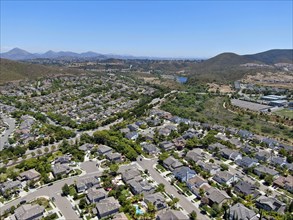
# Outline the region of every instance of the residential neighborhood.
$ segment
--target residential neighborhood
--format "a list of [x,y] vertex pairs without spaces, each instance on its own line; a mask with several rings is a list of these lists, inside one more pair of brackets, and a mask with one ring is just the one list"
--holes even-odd
[[[133,81],[121,76],[109,75],[87,77],[83,76],[64,76],[57,79],[46,79],[33,82],[23,82],[23,87],[15,87],[12,83],[0,88],[2,96],[0,104],[1,115],[15,120],[15,127],[9,135],[8,142],[2,145],[0,185],[0,204],[1,218],[6,219],[163,219],[272,219],[282,219],[282,216],[289,216],[292,211],[293,167],[292,160],[293,147],[278,140],[235,127],[193,120],[176,115],[161,108],[170,96],[180,95],[180,91],[165,91],[160,88],[154,88],[139,81]],[[6,132],[10,125],[6,124],[2,132]]]

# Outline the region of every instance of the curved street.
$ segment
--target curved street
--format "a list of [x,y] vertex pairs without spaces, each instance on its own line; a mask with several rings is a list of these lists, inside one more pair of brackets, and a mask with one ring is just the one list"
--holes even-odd
[[10,135],[14,130],[16,125],[15,126],[15,122],[16,122],[14,118],[8,117],[2,113],[1,112],[1,116],[3,120],[3,122],[7,124],[9,128],[5,130],[3,134],[0,137],[0,151],[3,150],[4,147],[6,142],[8,143],[8,139]]

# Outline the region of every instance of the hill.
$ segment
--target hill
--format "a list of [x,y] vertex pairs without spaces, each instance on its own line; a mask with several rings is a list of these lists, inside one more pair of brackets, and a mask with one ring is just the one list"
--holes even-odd
[[272,50],[268,51],[251,55],[239,55],[232,53],[223,53],[197,64],[192,66],[190,70],[189,83],[194,83],[198,81],[202,81],[211,82],[215,81],[222,82],[229,82],[241,79],[248,74],[254,74],[257,72],[261,72],[269,70],[273,72],[280,71],[279,67],[275,66],[275,64],[282,63],[286,63],[289,65],[293,63],[293,57],[292,59],[293,50]]
[[41,65],[25,63],[18,62],[0,58],[0,84],[10,81],[29,79],[35,79],[39,77],[50,76],[62,74],[76,74],[80,72],[80,71],[70,69],[50,67]]
[[274,49],[276,50],[271,50],[264,52],[259,53],[251,55],[244,55],[243,57],[254,60],[262,62],[266,64],[286,63],[290,63],[293,64],[293,50],[287,49],[278,49],[280,50]]

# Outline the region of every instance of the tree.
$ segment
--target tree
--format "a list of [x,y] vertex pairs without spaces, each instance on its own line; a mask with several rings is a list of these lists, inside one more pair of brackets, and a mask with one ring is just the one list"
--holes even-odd
[[65,196],[69,195],[70,193],[70,189],[68,185],[69,184],[65,184],[62,188],[62,195]]
[[190,220],[196,220],[197,218],[197,213],[194,211],[193,210],[190,214]]
[[47,147],[46,146],[44,150],[46,154],[47,153],[49,152],[49,148]]
[[79,203],[79,207],[80,209],[84,209],[86,207],[87,203],[85,198],[82,198]]
[[273,182],[273,176],[271,175],[266,175],[264,179],[267,185],[271,185]]
[[111,173],[116,174],[119,168],[118,164],[111,164],[109,168],[110,168]]
[[165,192],[165,185],[161,183],[157,186],[156,191],[157,192]]
[[224,164],[223,162],[220,166],[222,171],[227,171],[229,169],[228,165]]
[[37,152],[37,154],[41,155],[42,154],[42,150],[40,149],[38,149]]

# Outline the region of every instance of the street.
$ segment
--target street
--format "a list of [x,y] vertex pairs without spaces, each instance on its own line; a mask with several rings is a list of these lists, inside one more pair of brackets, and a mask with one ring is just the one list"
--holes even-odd
[[94,171],[96,172],[87,173],[86,175],[82,176],[76,176],[70,177],[66,179],[63,179],[53,183],[53,185],[46,185],[36,189],[35,191],[30,192],[29,191],[27,195],[20,198],[14,200],[8,203],[1,207],[0,208],[0,213],[2,214],[5,210],[9,209],[13,206],[17,206],[20,202],[20,201],[25,200],[28,202],[35,199],[39,197],[45,196],[50,198],[54,197],[55,201],[54,202],[61,212],[65,218],[66,219],[80,219],[79,217],[73,209],[71,204],[68,200],[67,198],[61,196],[61,188],[66,184],[71,185],[69,184],[74,184],[74,182],[78,179],[82,179],[93,176],[99,176],[103,173],[100,171]]
[[0,139],[0,151],[3,150],[5,143],[8,142],[9,135],[14,131],[15,127],[15,119],[14,119],[10,117],[8,117],[2,113],[1,112],[1,116],[2,118],[4,123],[6,123],[9,127],[6,131],[5,129],[3,136],[1,134]]
[[158,184],[162,183],[165,187],[165,190],[168,194],[173,195],[179,199],[179,205],[183,207],[188,213],[190,213],[194,210],[197,214],[197,218],[201,220],[209,219],[208,217],[200,213],[200,210],[191,202],[183,195],[179,194],[177,189],[173,186],[155,170],[153,166],[157,163],[157,159],[148,159],[142,158],[142,160],[138,159],[137,162],[143,169],[147,169],[150,175]]

